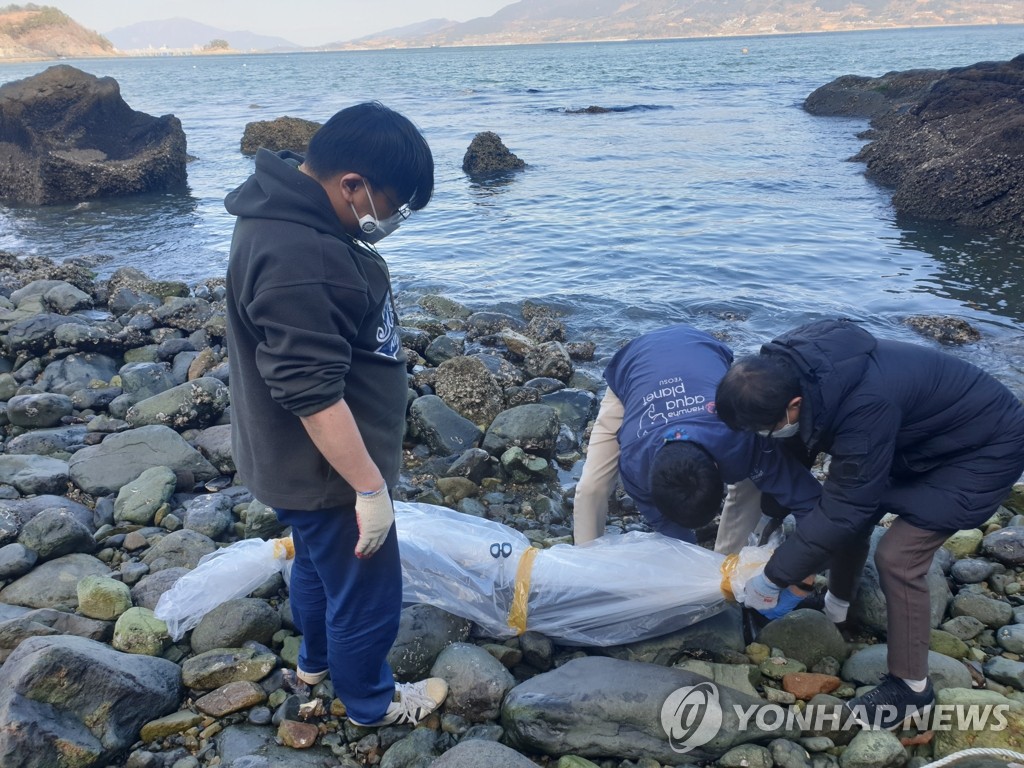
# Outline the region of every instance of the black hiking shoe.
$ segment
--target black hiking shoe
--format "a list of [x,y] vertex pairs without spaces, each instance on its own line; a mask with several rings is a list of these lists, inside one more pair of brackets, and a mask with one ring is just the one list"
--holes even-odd
[[919,693],[914,691],[900,678],[887,674],[880,685],[863,695],[850,700],[845,705],[853,717],[863,728],[873,730],[894,730],[911,718],[921,721],[927,719],[935,699],[933,686],[929,678],[925,690]]

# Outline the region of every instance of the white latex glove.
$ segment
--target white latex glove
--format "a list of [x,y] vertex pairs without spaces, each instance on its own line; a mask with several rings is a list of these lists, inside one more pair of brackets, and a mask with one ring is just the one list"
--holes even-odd
[[357,493],[355,507],[358,529],[360,535],[355,550],[355,555],[360,558],[369,558],[379,550],[387,537],[394,522],[393,505],[386,486],[370,494]]
[[750,579],[744,587],[744,606],[760,611],[768,610],[775,607],[778,602],[782,589],[767,579],[762,571]]

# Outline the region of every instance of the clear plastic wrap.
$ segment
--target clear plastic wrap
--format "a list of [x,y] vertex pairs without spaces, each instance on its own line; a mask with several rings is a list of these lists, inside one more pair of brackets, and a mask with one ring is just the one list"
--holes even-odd
[[[396,519],[402,558],[404,601],[428,603],[478,623],[490,636],[507,637],[526,629],[537,631],[564,644],[606,646],[642,640],[689,626],[722,610],[727,602],[721,587],[723,555],[654,533],[629,533],[619,536],[605,536],[581,548],[564,544],[541,550],[533,549],[525,536],[502,524],[431,505],[396,503]],[[516,604],[517,587],[522,596]]]
[[[427,603],[472,621],[493,637],[509,637],[531,629],[567,645],[609,646],[651,638],[689,626],[722,610],[730,593],[742,600],[744,582],[762,569],[778,541],[777,536],[765,547],[748,547],[728,558],[703,548],[657,534],[637,532],[605,536],[583,547],[562,544],[546,549],[534,548],[523,534],[503,524],[432,505],[395,502],[395,517],[401,553],[404,602]],[[247,595],[276,572],[289,570],[293,552],[290,538],[267,541],[253,539],[240,541],[203,557],[195,569],[181,578],[160,598],[154,614],[166,623],[175,642],[197,625],[204,615],[225,601]]]
[[294,553],[291,540],[286,538],[267,541],[260,539],[246,539],[201,557],[196,568],[183,576],[166,592],[161,596],[154,611],[155,616],[166,623],[172,640],[177,641],[188,631],[194,628],[207,613],[228,600],[246,596],[274,574],[283,570],[289,565]]

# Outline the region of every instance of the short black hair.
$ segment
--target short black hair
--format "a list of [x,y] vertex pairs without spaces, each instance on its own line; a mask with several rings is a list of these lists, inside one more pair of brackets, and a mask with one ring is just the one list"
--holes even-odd
[[785,359],[777,355],[761,354],[741,358],[736,361],[722,379],[717,388],[715,400],[717,414],[732,430],[753,431],[773,428],[785,417],[788,404],[795,398],[801,396],[800,382],[795,370]]
[[419,210],[426,206],[432,195],[434,184],[434,163],[431,151],[424,137],[409,119],[376,101],[357,104],[337,112],[314,135],[309,143],[304,164],[316,178],[322,181],[344,172],[355,172],[367,178],[372,184],[393,189],[398,196],[398,203],[407,203],[412,210]]
[[710,454],[699,444],[685,440],[667,442],[656,451],[650,472],[650,486],[652,501],[663,517],[684,527],[694,529],[707,525],[720,510],[724,493],[724,485],[719,469]]

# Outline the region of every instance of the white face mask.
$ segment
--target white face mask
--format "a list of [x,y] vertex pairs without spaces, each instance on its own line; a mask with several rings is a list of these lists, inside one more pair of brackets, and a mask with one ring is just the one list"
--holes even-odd
[[757,430],[757,434],[763,437],[769,437],[780,439],[789,438],[799,433],[799,420],[794,422],[788,422],[788,408],[786,417],[787,421],[786,425],[777,429],[771,429]]
[[393,215],[382,220],[378,218],[374,203],[369,189],[364,179],[363,183],[371,206],[372,213],[368,213],[360,217],[353,204],[349,203],[353,213],[357,217],[361,234],[359,239],[370,244],[375,244],[395,231],[406,217],[402,211],[396,211]]

